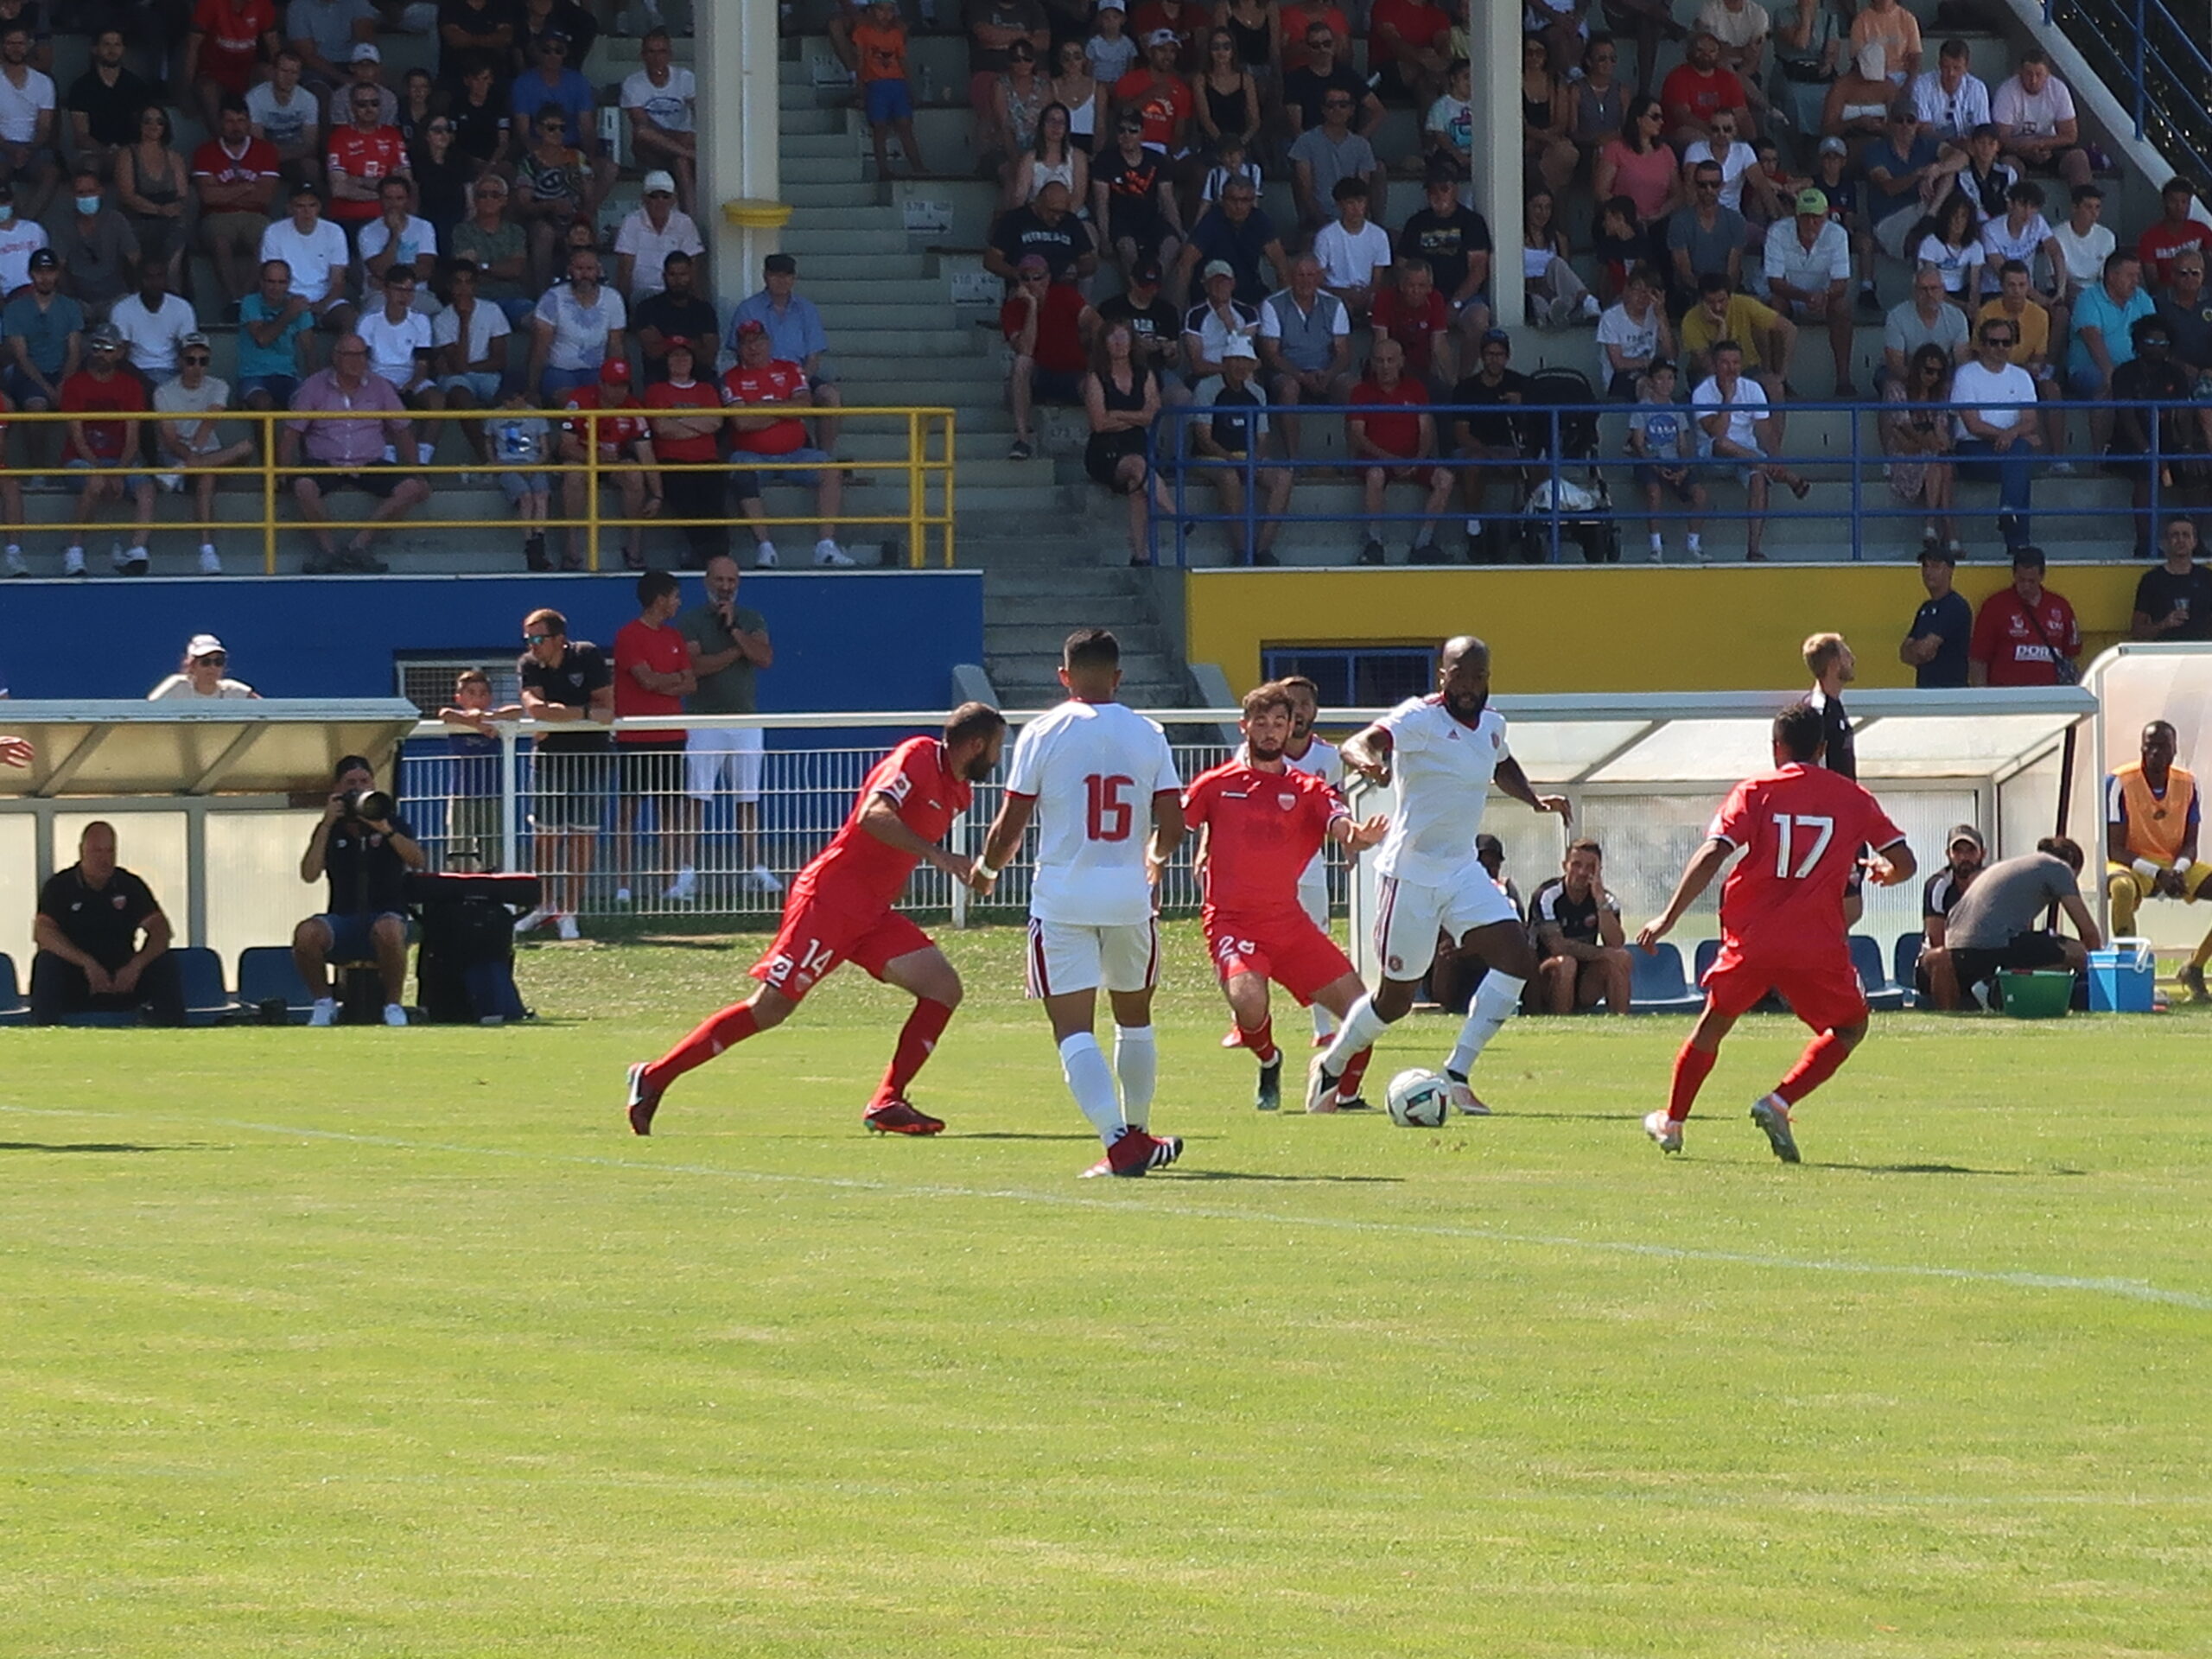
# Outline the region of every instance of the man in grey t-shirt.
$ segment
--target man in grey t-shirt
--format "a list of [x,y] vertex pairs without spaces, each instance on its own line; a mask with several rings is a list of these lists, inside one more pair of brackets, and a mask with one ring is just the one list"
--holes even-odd
[[[686,712],[700,715],[755,714],[757,671],[772,666],[773,650],[764,617],[735,603],[741,575],[734,560],[724,553],[709,559],[704,571],[705,602],[680,613],[673,624],[689,648],[696,688],[686,700]],[[760,728],[693,730],[687,740],[687,794],[708,808],[726,783],[741,840],[742,881],[764,893],[779,892],[782,884],[760,859],[757,819],[765,743]]]
[[[1985,867],[1949,914],[1943,946],[1923,956],[1933,1001],[1940,1009],[1956,1009],[1976,985],[1993,980],[1999,970],[2029,971],[2064,968],[2079,974],[2087,969],[2087,951],[2101,946],[2101,932],[2081,895],[2078,877],[2084,861],[2079,846],[2067,837],[2048,837],[2039,842],[2035,853]],[[2052,903],[2060,906],[2078,932],[2078,939],[2065,938],[2043,930],[2043,916]]]

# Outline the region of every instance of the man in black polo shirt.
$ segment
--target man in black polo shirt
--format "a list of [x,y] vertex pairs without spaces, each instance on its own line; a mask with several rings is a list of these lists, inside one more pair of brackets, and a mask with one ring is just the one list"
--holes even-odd
[[85,1012],[140,1013],[149,1023],[175,1026],[184,1022],[183,998],[175,958],[169,952],[172,930],[157,901],[142,879],[117,864],[117,834],[110,823],[94,821],[80,834],[78,864],[54,874],[41,889],[35,923],[30,1000],[33,1024],[51,1025]]
[[580,937],[575,912],[583,897],[601,822],[611,747],[608,727],[613,717],[613,681],[607,658],[596,645],[568,639],[565,618],[558,611],[541,607],[524,618],[525,649],[518,662],[522,705],[531,721],[572,727],[537,738],[532,820],[545,901],[515,925],[519,934],[554,921],[559,938],[573,942]]
[[[1495,543],[1485,543],[1482,512],[1490,484],[1501,478],[1507,485],[1510,507],[1516,512],[1533,486],[1533,474],[1525,467],[1508,467],[1495,463],[1528,459],[1536,450],[1523,417],[1505,412],[1455,414],[1452,423],[1455,451],[1478,464],[1460,470],[1460,488],[1468,515],[1465,523],[1470,562],[1490,558]],[[1527,378],[1510,367],[1510,338],[1503,328],[1486,330],[1479,343],[1478,371],[1459,381],[1451,394],[1453,404],[1503,410],[1525,403]]]
[[121,29],[102,29],[93,41],[87,68],[70,85],[66,99],[71,137],[69,149],[79,166],[92,169],[104,181],[112,180],[116,154],[138,142],[140,116],[146,108],[164,104],[163,92],[124,66],[126,42]]
[[335,1025],[338,1007],[330,986],[328,963],[375,961],[384,988],[384,1024],[401,1027],[409,1023],[403,1001],[406,967],[405,874],[428,861],[406,820],[393,811],[391,798],[377,790],[373,769],[364,757],[351,754],[338,761],[330,795],[299,868],[303,882],[327,880],[327,910],[300,923],[293,938],[293,961],[315,999],[308,1024],[318,1027]]
[[1953,827],[1947,843],[1947,862],[1923,884],[1923,936],[1915,970],[1916,988],[1923,998],[1932,995],[1927,963],[1929,953],[1946,946],[1949,917],[1986,863],[1986,846],[1980,831],[1971,824],[1962,823]]
[[1602,885],[1602,851],[1598,842],[1586,839],[1572,842],[1563,861],[1563,874],[1543,882],[1531,899],[1529,916],[1541,963],[1534,988],[1538,1010],[1563,1015],[1605,1003],[1614,1014],[1630,1012],[1632,970],[1617,899]]
[[1974,627],[1974,608],[1953,588],[1956,556],[1937,542],[1924,545],[1919,556],[1920,572],[1929,597],[1917,609],[1911,627],[1899,647],[1900,660],[1916,669],[1916,685],[1920,689],[1959,689],[1968,685],[1968,647]]

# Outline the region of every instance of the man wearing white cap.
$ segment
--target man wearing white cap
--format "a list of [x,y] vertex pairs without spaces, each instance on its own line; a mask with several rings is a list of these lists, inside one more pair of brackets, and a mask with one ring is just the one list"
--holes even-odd
[[695,220],[677,206],[677,181],[669,170],[656,169],[646,174],[643,182],[643,205],[626,216],[619,229],[615,245],[618,285],[632,307],[664,288],[664,264],[670,252],[683,251],[697,259],[706,250]]
[[1266,393],[1256,379],[1258,356],[1250,335],[1237,333],[1223,344],[1219,375],[1206,378],[1196,386],[1187,423],[1184,457],[1213,464],[1193,469],[1215,488],[1227,521],[1221,527],[1232,553],[1246,563],[1275,564],[1272,550],[1294,482],[1289,468],[1261,465],[1251,471],[1263,518],[1248,543],[1242,516],[1245,510],[1245,462],[1271,454]]
[[180,671],[165,678],[149,693],[149,701],[186,700],[254,700],[260,695],[245,683],[225,677],[228,656],[221,640],[211,633],[197,633],[188,641]]
[[672,64],[672,41],[667,29],[656,28],[644,36],[639,48],[643,67],[625,78],[620,87],[620,106],[630,126],[632,154],[640,161],[671,175],[678,207],[688,212],[694,200],[696,186],[696,79],[693,70]]

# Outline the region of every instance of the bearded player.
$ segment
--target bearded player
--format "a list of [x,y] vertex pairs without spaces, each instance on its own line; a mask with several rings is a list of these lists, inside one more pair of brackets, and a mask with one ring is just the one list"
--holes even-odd
[[[1304,1005],[1318,1005],[1345,1017],[1365,990],[1346,956],[1314,923],[1302,904],[1301,874],[1331,840],[1355,854],[1381,841],[1389,822],[1380,816],[1356,825],[1336,791],[1319,775],[1289,766],[1285,751],[1295,727],[1294,695],[1279,682],[1261,685],[1244,697],[1240,728],[1246,741],[1238,755],[1195,779],[1184,797],[1185,823],[1207,831],[1209,852],[1202,917],[1208,948],[1235,1019],[1241,1044],[1252,1052],[1260,1067],[1255,1106],[1263,1112],[1280,1109],[1282,1055],[1274,1039],[1267,986],[1272,978]],[[1355,1100],[1369,1055],[1363,1052],[1351,1059],[1325,1109],[1335,1109]]]
[[1800,1162],[1792,1128],[1792,1108],[1834,1072],[1867,1032],[1868,1006],[1850,957],[1844,915],[1846,888],[1859,865],[1859,849],[1872,846],[1865,872],[1882,887],[1912,878],[1917,865],[1904,836],[1873,797],[1842,774],[1817,765],[1825,739],[1823,712],[1802,700],[1781,711],[1773,722],[1774,772],[1739,782],[1710,825],[1707,839],[1688,866],[1664,913],[1638,931],[1637,944],[1650,952],[1734,854],[1743,853],[1722,888],[1720,950],[1704,980],[1707,1004],[1675,1060],[1669,1106],[1645,1116],[1644,1129],[1664,1153],[1681,1150],[1685,1119],[1733,1023],[1773,990],[1816,1033],[1794,1067],[1750,1111],[1783,1162]]
[[943,1121],[917,1110],[905,1093],[928,1058],[963,997],[957,970],[918,925],[893,907],[915,867],[925,861],[955,880],[982,891],[970,859],[947,852],[938,843],[969,805],[973,785],[988,777],[1001,760],[1007,723],[996,709],[972,701],[952,711],[941,736],[910,738],[880,762],[863,782],[849,817],[831,842],[791,881],[778,937],[749,973],[761,983],[751,997],[714,1015],[656,1062],[635,1064],[628,1071],[627,1116],[635,1134],[648,1135],[664,1094],[677,1079],[748,1038],[782,1024],[814,987],[846,960],[917,999],[882,1080],[862,1116],[867,1128],[881,1132],[927,1136],[943,1131]]
[[1517,910],[1478,859],[1474,844],[1492,784],[1540,813],[1557,813],[1571,823],[1571,807],[1564,797],[1537,794],[1507,748],[1503,717],[1489,709],[1491,653],[1484,641],[1464,635],[1446,641],[1440,656],[1438,692],[1408,700],[1344,742],[1344,765],[1379,785],[1398,777],[1399,804],[1376,859],[1379,888],[1376,943],[1384,979],[1379,989],[1357,1001],[1333,1042],[1309,1071],[1306,1109],[1328,1111],[1332,1096],[1339,1104],[1351,1060],[1411,1009],[1415,991],[1435,953],[1440,928],[1465,952],[1479,955],[1489,966],[1446,1066],[1451,1103],[1464,1114],[1489,1114],[1468,1081],[1478,1055],[1519,1006],[1524,986],[1539,965]]

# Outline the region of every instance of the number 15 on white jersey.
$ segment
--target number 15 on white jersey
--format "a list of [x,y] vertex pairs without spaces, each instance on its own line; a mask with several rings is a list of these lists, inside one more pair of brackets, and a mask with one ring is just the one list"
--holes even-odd
[[1037,919],[1100,926],[1138,925],[1150,918],[1153,900],[1145,870],[1145,850],[1150,836],[1154,796],[1179,791],[1180,782],[1165,734],[1158,724],[1122,705],[1070,701],[1025,728],[1016,741],[1007,784],[1008,792],[1036,800],[1037,859],[1029,912]]

